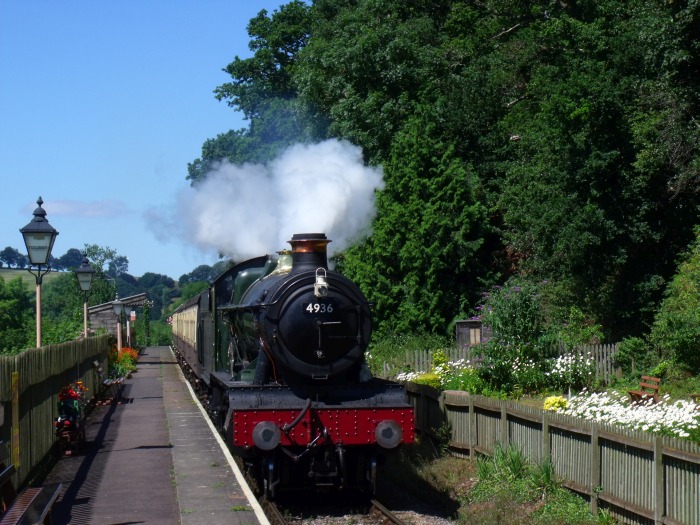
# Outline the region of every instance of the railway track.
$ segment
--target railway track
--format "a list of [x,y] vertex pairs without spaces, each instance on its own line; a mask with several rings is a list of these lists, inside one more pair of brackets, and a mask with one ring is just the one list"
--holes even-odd
[[403,525],[407,523],[402,520],[395,514],[388,509],[377,500],[373,499],[371,502],[370,516],[371,515],[380,519],[380,523],[387,525],[392,522],[395,525]]
[[346,515],[329,515],[317,514],[312,510],[313,517],[306,517],[302,515],[292,515],[289,510],[285,510],[274,502],[267,501],[263,503],[263,508],[269,520],[272,525],[296,525],[300,523],[318,525],[338,525],[342,524],[365,525],[410,525],[414,522],[406,522],[377,500],[373,499],[368,504],[366,512],[359,513],[350,509]]

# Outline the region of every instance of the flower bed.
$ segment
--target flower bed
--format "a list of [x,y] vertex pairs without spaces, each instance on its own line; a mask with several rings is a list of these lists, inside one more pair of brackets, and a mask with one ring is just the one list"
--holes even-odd
[[129,374],[136,370],[139,357],[140,357],[138,351],[124,346],[119,353],[115,347],[109,354],[109,371],[108,376],[111,378],[123,378],[129,376]]
[[[563,396],[553,396],[545,400],[544,408],[564,414],[602,423],[619,425],[626,428],[686,439],[700,442],[700,412],[694,402],[682,400],[671,400],[668,395],[662,396],[657,404],[650,402],[632,405],[627,395],[619,392],[604,392],[598,393],[583,389],[580,393],[567,398]],[[468,361],[461,360],[456,362],[435,362],[431,372],[425,373],[408,372],[398,375],[397,380],[414,382],[445,390],[460,390],[483,395],[502,398],[505,394],[500,391],[490,391],[487,384],[483,381],[475,367]],[[579,367],[574,360],[558,359],[552,375],[556,377],[571,377],[572,369]],[[521,369],[528,370],[531,365],[516,362],[513,366],[514,374],[521,374]],[[566,387],[566,381],[561,381],[558,388]],[[587,365],[579,368],[588,369]]]
[[568,399],[565,408],[553,408],[560,413],[607,424],[613,424],[636,430],[640,430],[658,434],[700,441],[700,412],[696,411],[696,406],[692,401],[678,400],[672,401],[668,395],[661,396],[658,403],[648,402],[637,404],[631,404],[628,396],[618,392],[591,393],[584,390],[580,393]]

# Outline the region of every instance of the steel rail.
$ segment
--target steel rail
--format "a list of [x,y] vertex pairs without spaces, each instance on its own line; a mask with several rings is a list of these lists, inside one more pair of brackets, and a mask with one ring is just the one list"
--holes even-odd
[[385,518],[385,523],[392,523],[395,525],[407,525],[407,524],[378,501],[375,499],[371,500],[372,509],[370,510],[370,514],[379,514]]

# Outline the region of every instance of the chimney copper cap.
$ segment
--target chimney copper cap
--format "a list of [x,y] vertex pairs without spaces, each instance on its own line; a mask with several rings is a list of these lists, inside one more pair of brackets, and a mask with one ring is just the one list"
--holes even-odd
[[291,244],[293,253],[326,253],[326,246],[331,242],[324,233],[302,233],[300,234],[294,234],[289,242]]

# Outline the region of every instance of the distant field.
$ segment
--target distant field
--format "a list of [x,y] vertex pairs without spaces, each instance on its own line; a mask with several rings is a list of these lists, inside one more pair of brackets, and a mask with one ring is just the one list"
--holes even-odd
[[[21,277],[22,281],[28,285],[32,290],[36,285],[36,280],[34,275],[30,274],[27,269],[14,269],[0,268],[0,276],[6,282],[17,277]],[[52,271],[42,277],[42,283],[44,284],[64,272],[56,272]]]

